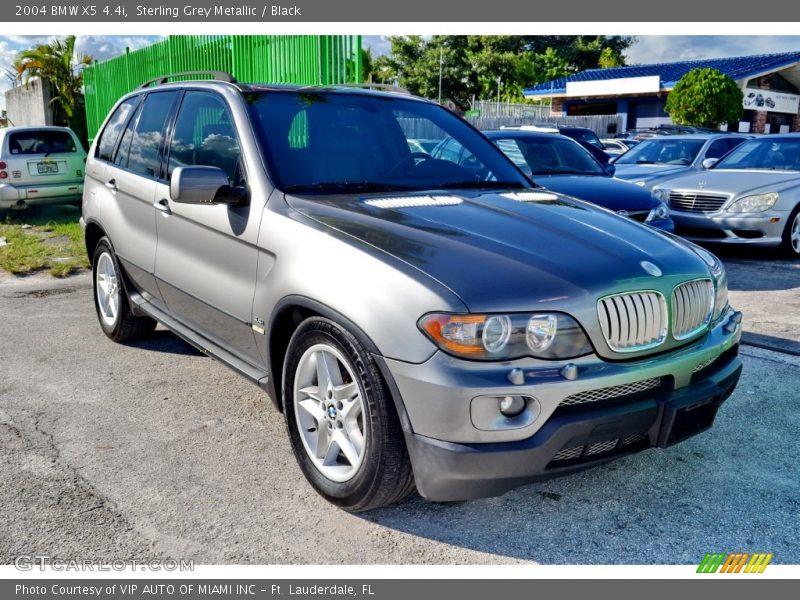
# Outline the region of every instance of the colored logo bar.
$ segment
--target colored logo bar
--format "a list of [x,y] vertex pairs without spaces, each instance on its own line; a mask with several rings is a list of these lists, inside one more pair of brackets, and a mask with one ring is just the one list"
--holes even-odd
[[697,569],[696,573],[763,573],[773,556],[773,553],[706,553]]

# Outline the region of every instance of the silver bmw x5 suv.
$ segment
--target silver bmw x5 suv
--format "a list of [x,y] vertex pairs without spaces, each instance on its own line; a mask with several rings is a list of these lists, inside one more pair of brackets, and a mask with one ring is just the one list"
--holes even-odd
[[[343,87],[242,85],[222,73],[214,81],[150,82],[117,102],[92,145],[87,162],[82,222],[94,274],[95,303],[100,325],[109,338],[119,343],[152,332],[157,322],[262,387],[285,416],[289,438],[302,472],[321,495],[346,510],[360,511],[396,502],[416,488],[427,500],[452,501],[500,494],[521,484],[578,470],[650,447],[666,447],[710,427],[721,404],[731,395],[741,372],[738,354],[741,314],[728,306],[726,275],[718,259],[698,247],[600,208],[538,188],[480,133],[438,104],[401,94]],[[456,139],[471,159],[434,158],[412,143],[417,139]]]

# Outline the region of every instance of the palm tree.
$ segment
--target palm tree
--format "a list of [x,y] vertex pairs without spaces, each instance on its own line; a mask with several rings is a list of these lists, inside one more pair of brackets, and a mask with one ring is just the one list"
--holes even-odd
[[92,56],[75,53],[76,36],[68,36],[62,39],[54,38],[47,44],[43,44],[20,52],[14,63],[17,78],[26,83],[33,77],[49,81],[54,124],[70,126],[81,138],[85,138],[85,114],[83,108],[82,88],[83,84],[82,69],[93,62]]

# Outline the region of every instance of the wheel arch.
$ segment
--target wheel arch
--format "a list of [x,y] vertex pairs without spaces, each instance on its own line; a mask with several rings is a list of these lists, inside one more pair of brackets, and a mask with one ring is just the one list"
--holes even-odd
[[95,249],[100,240],[104,237],[106,237],[106,234],[102,227],[94,220],[91,220],[87,222],[84,234],[84,238],[87,254],[90,261],[92,261]]
[[371,354],[381,356],[377,346],[365,332],[351,320],[337,311],[321,303],[304,296],[294,295],[282,298],[276,305],[272,313],[267,329],[267,361],[269,370],[268,393],[278,409],[283,412],[282,386],[283,362],[291,337],[299,325],[308,318],[316,316],[330,319],[345,328],[356,337]]

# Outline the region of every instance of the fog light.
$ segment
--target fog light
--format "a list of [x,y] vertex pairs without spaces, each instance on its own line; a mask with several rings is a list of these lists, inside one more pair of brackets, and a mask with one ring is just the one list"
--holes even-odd
[[508,418],[512,418],[521,414],[524,410],[527,403],[525,397],[519,396],[506,396],[499,400],[499,409],[502,415]]

